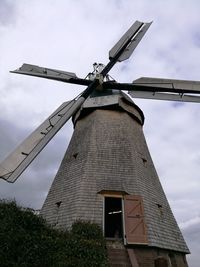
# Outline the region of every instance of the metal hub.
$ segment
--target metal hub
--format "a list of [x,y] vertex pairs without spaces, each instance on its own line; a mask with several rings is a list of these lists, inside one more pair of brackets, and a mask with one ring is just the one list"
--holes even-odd
[[87,74],[86,79],[93,81],[96,79],[99,80],[99,84],[101,85],[104,81],[115,81],[111,76],[107,74],[104,78],[102,74],[101,73],[102,71],[105,67],[105,65],[101,63],[96,63],[96,61],[93,65],[93,72],[88,73],[88,76]]

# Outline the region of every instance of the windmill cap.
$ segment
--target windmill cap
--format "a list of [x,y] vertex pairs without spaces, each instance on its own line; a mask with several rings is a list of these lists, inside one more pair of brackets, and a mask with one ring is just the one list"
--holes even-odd
[[113,91],[108,94],[96,93],[87,98],[86,100],[81,107],[73,117],[73,122],[75,127],[77,120],[87,115],[91,112],[98,109],[104,109],[121,110],[125,111],[130,115],[139,123],[142,125],[144,124],[144,115],[141,109],[133,102],[131,98],[121,91],[115,90],[109,90]]

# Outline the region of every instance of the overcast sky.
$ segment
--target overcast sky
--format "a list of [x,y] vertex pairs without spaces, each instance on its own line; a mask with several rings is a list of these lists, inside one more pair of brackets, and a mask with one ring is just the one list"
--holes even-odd
[[[200,0],[194,0],[123,0],[103,0],[99,1],[85,0],[62,0],[58,1],[48,0],[18,0],[0,0],[0,7],[0,160],[2,160],[36,127],[63,102],[74,97],[84,89],[82,87],[26,76],[12,74],[8,71],[19,68],[24,62],[41,66],[74,72],[83,79],[92,69],[93,62],[108,63],[108,51],[135,20],[148,21],[154,22],[130,59],[123,63],[116,65],[110,73],[119,82],[130,82],[142,76],[195,80],[200,80]],[[192,254],[188,258],[191,267],[199,267],[200,241],[200,130],[200,104],[195,104],[159,101],[141,100],[135,99],[135,103],[143,109],[146,119],[144,129],[149,148],[161,181],[175,216],[183,233]],[[28,168],[15,184],[10,184],[0,179],[0,198],[15,199],[21,205],[39,209],[43,203],[74,129],[69,121],[33,163]]]

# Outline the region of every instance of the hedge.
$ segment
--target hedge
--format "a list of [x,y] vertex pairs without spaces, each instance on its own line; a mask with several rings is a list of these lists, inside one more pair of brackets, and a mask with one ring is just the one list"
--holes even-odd
[[78,221],[73,224],[71,231],[63,231],[54,229],[46,223],[44,219],[34,214],[33,210],[21,208],[14,202],[0,201],[0,266],[3,267],[80,267],[108,267],[105,242],[101,229],[98,225],[88,222],[84,222]]

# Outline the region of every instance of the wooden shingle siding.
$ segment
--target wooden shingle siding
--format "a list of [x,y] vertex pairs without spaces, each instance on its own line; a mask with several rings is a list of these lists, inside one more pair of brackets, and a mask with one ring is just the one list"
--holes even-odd
[[[144,216],[148,246],[178,251],[184,253],[188,253],[189,251],[170,208],[153,163],[145,140],[142,127],[144,119],[143,113],[133,102],[129,101],[119,94],[117,99],[115,94],[116,103],[111,106],[83,108],[74,118],[75,128],[72,138],[54,181],[41,211],[41,215],[57,228],[70,228],[74,221],[80,219],[95,222],[101,226],[103,225],[103,196],[98,192],[107,191],[112,191],[125,192],[130,195],[142,196],[144,211]],[[61,206],[57,207],[57,202],[61,202]]]

